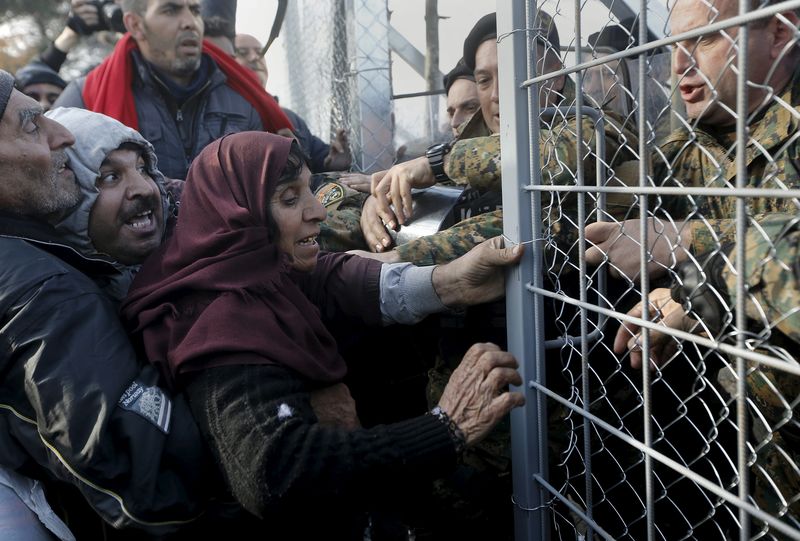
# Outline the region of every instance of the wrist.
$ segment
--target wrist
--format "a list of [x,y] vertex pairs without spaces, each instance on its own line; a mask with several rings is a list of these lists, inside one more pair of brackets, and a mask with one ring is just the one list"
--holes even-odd
[[426,151],[426,157],[433,177],[435,181],[449,180],[449,176],[445,173],[445,157],[450,151],[451,147],[450,143],[441,143],[430,146]]
[[679,246],[681,249],[676,250],[676,263],[679,264],[683,263],[689,259],[688,255],[692,253],[693,241],[694,237],[692,223],[690,222],[683,222],[677,225],[679,233]]
[[457,285],[454,280],[450,279],[448,271],[445,269],[446,265],[436,265],[433,270],[431,276],[431,280],[434,291],[443,305],[450,309],[459,307],[461,297],[459,293]]
[[65,54],[69,52],[78,42],[80,38],[79,34],[69,27],[65,27],[63,31],[56,38],[53,43],[56,49]]
[[435,417],[448,428],[448,431],[455,447],[456,453],[460,455],[466,447],[467,442],[466,437],[461,430],[445,411],[444,409],[437,405],[428,413]]

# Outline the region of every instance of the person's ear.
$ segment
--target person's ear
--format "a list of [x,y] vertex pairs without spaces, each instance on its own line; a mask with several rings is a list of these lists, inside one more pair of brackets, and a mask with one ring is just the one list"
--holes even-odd
[[774,17],[770,23],[770,28],[774,40],[770,52],[772,60],[780,58],[788,44],[794,45],[797,41],[796,37],[798,24],[800,23],[800,18],[794,10],[781,13]]
[[132,12],[128,12],[123,15],[123,23],[126,29],[136,41],[143,40],[145,36],[143,30],[143,18],[138,13]]

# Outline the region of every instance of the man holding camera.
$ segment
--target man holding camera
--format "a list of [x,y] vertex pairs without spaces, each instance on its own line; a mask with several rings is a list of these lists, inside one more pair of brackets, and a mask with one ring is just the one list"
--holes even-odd
[[215,46],[203,40],[204,28],[199,0],[119,0],[123,23],[128,32],[117,44],[110,57],[86,76],[69,84],[54,106],[80,107],[106,114],[137,130],[155,146],[160,168],[169,178],[184,178],[191,161],[207,144],[225,134],[253,130],[263,130],[290,135],[291,123],[274,100],[261,86],[252,74]]

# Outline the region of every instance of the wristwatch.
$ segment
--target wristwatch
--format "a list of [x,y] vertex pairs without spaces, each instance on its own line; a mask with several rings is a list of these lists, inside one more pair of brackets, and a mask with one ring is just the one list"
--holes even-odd
[[449,180],[449,178],[444,169],[444,156],[449,153],[452,147],[451,143],[439,143],[431,146],[426,150],[426,156],[436,181]]

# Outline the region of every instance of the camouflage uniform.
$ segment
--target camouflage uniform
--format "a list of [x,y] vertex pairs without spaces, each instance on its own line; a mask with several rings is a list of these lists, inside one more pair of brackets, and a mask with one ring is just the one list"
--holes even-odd
[[[800,207],[794,199],[757,197],[746,199],[748,215],[760,227],[749,227],[747,240],[746,283],[748,289],[747,314],[751,322],[747,330],[749,345],[794,364],[800,333],[800,319],[796,310],[800,305],[798,255],[799,234],[795,224],[790,231],[783,230]],[[800,397],[800,377],[769,367],[750,364],[746,384],[752,416],[750,438],[757,456],[752,468],[754,475],[753,498],[761,508],[800,527],[800,426],[794,414]],[[791,82],[750,125],[746,156],[749,188],[796,189],[800,184],[800,144],[796,136],[800,126],[800,70],[796,70]],[[655,164],[656,178],[666,186],[734,187],[736,180],[735,133],[715,133],[695,127],[692,133],[680,130],[668,138],[657,155],[663,161]],[[700,259],[724,249],[735,240],[735,197],[681,196],[663,199],[654,211],[657,216],[665,210],[672,219],[689,219],[685,226],[692,237],[691,251]],[[723,387],[735,397],[736,387],[733,367],[729,365],[720,371],[718,378]],[[723,274],[735,307],[735,274],[726,268]]]
[[[463,128],[460,138],[453,146],[445,163],[445,171],[456,183],[465,184],[481,192],[501,190],[500,135],[488,135],[479,110]],[[400,245],[396,249],[401,260],[421,265],[444,263],[463,255],[478,242],[502,234],[502,211],[498,210],[458,223],[447,230]],[[557,116],[551,124],[542,123],[539,145],[543,184],[574,184],[576,180],[574,170],[578,160],[578,149],[574,116],[562,124],[563,119]],[[606,153],[604,160],[599,159],[594,151],[596,134],[594,122],[586,116],[582,122],[584,165],[584,177],[588,183],[594,181],[597,162],[606,161],[612,168],[631,161],[639,140],[621,118],[606,112],[604,126]],[[577,195],[568,193],[551,193],[549,201],[543,201],[543,205],[549,209],[543,229],[550,238],[550,247],[557,243],[561,251],[568,251],[577,241],[577,230],[572,224],[577,214]],[[609,214],[622,219],[633,201],[631,197],[607,197]],[[631,179],[617,171],[608,170],[607,185],[629,185]],[[569,78],[564,87],[562,105],[575,103],[575,85]]]
[[342,173],[336,172],[328,172],[313,175],[311,184],[315,195],[327,210],[326,220],[320,224],[320,230],[319,242],[325,251],[340,252],[356,249],[366,249],[366,242],[360,226],[361,209],[368,195],[357,191],[338,182]]
[[[748,330],[751,345],[757,345],[762,352],[797,366],[796,352],[800,339],[800,215],[776,214],[758,221],[759,227],[749,227],[746,239],[746,310],[749,321]],[[800,422],[795,414],[800,397],[800,378],[774,368],[749,362],[746,383],[751,409],[751,439],[757,458],[752,468],[754,475],[752,489],[754,501],[764,510],[800,529]],[[721,274],[732,307],[737,302],[736,273],[726,267]],[[731,366],[719,373],[719,381],[733,396],[736,391],[736,378]]]
[[[782,189],[797,188],[800,183],[800,142],[796,136],[800,126],[800,69],[780,95],[773,98],[772,103],[756,122],[750,123],[747,156],[748,188]],[[664,143],[657,154],[659,161],[655,164],[656,178],[663,186],[734,187],[736,180],[735,133],[715,134],[697,127],[692,132],[676,131]],[[672,218],[688,218],[692,221],[688,225],[693,238],[692,249],[697,254],[707,253],[732,240],[735,229],[735,197],[700,197],[682,196],[665,199],[664,208]],[[749,198],[747,202],[748,213],[756,219],[777,212],[793,213],[800,207],[794,200],[785,198]],[[704,219],[698,220],[697,213]]]
[[[487,438],[464,453],[459,474],[438,482],[436,488],[436,508],[461,508],[461,514],[476,523],[483,518],[497,525],[501,520],[500,510],[485,510],[487,499],[507,502],[511,487],[510,427],[507,420],[495,428]],[[445,163],[445,171],[451,179],[481,193],[501,191],[500,137],[489,134],[479,112],[461,128],[460,138],[453,146]],[[470,217],[439,233],[411,241],[395,248],[401,260],[423,265],[445,263],[465,253],[477,244],[503,232],[503,212],[499,209]],[[539,142],[543,184],[576,184],[574,172],[579,153],[575,131],[576,118],[555,118],[551,124],[542,123]],[[573,194],[552,194],[543,226],[544,233],[551,241],[547,244],[548,268],[554,267],[558,255],[569,254],[570,258],[577,262],[576,240],[577,197]],[[465,321],[447,317],[443,326],[441,344],[452,344],[465,339],[505,343],[505,308],[503,302],[489,306],[469,309]],[[631,158],[638,142],[634,134],[622,128],[622,120],[605,115],[606,162],[614,166],[614,175],[609,174],[608,183],[622,182],[624,167],[617,166]],[[549,440],[552,465],[560,464],[577,437],[570,427],[569,410],[553,402],[548,405],[549,424],[558,428]],[[428,398],[430,406],[437,403],[453,370],[464,351],[451,347],[451,351],[442,351],[435,365],[429,372]],[[594,122],[587,117],[582,121],[584,178],[593,184],[598,160],[594,150],[596,134]],[[630,209],[633,199],[628,196],[625,201],[607,198],[609,213],[620,218]],[[574,84],[568,80],[564,90],[566,105],[575,101]],[[615,460],[627,463],[639,461],[639,457],[617,456]],[[629,390],[619,401],[632,401],[636,395]],[[561,366],[560,351],[552,351],[553,361]],[[575,378],[574,374],[565,378],[553,377],[562,384]],[[492,537],[502,538],[496,529]],[[489,336],[492,329],[500,336]],[[565,308],[556,308],[562,315]]]

